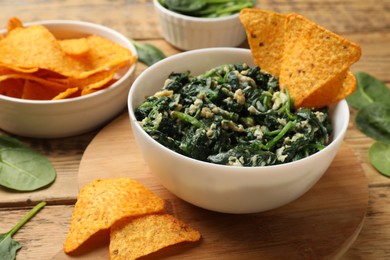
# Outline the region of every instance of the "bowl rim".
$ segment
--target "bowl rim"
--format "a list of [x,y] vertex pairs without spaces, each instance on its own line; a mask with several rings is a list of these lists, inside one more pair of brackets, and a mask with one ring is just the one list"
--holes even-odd
[[159,10],[172,16],[181,19],[190,20],[194,22],[204,23],[213,22],[224,22],[228,20],[237,19],[239,16],[239,12],[225,16],[217,17],[199,17],[191,16],[172,11],[162,6],[158,0],[153,0],[154,6]]
[[[322,155],[341,143],[344,137],[348,127],[350,115],[348,106],[346,100],[344,99],[330,105],[330,107],[334,107],[338,106],[341,111],[344,118],[340,127],[340,130],[337,136],[333,136],[331,142],[321,150],[307,157],[294,161],[276,165],[258,166],[240,166],[216,164],[195,159],[178,153],[166,147],[155,140],[149,135],[144,130],[136,119],[133,106],[135,105],[133,101],[136,88],[139,87],[140,83],[144,78],[148,79],[150,74],[169,61],[179,59],[185,56],[192,55],[197,53],[220,52],[239,52],[249,54],[251,54],[250,49],[230,47],[213,47],[211,48],[207,48],[187,51],[170,56],[160,61],[145,69],[134,81],[128,95],[128,108],[130,120],[133,121],[135,126],[145,138],[152,142],[172,156],[178,156],[184,160],[188,160],[201,166],[210,166],[219,167],[227,169],[272,169],[283,169],[290,166],[297,166]],[[333,122],[331,122],[331,123],[333,127]]]
[[[136,63],[129,65],[121,69],[126,68],[126,72],[116,81],[108,87],[102,90],[97,91],[84,96],[80,96],[72,98],[56,100],[37,100],[25,99],[10,97],[4,95],[0,95],[0,100],[17,103],[26,104],[40,104],[44,105],[55,104],[82,102],[89,99],[93,98],[96,96],[103,95],[104,93],[113,91],[115,89],[134,73],[136,68]],[[114,35],[115,37],[127,42],[129,47],[124,47],[129,49],[134,56],[138,58],[138,54],[134,45],[131,40],[122,34],[115,30],[109,27],[99,24],[91,22],[74,20],[70,20],[52,19],[54,20],[31,21],[22,24],[26,26],[39,25],[62,25],[70,25],[86,27],[90,27],[98,29]],[[0,34],[4,34],[7,29],[3,28],[4,29],[0,29]]]

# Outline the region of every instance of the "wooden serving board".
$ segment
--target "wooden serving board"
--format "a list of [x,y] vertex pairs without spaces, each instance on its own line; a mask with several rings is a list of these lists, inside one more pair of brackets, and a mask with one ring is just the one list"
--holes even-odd
[[[167,201],[167,211],[201,232],[202,238],[200,242],[192,244],[184,244],[165,249],[146,257],[145,259],[302,259],[336,259],[346,251],[358,235],[363,224],[368,203],[368,193],[367,182],[362,169],[356,157],[346,144],[343,144],[333,163],[325,174],[313,188],[294,202],[275,210],[261,213],[240,215],[216,213],[193,206],[179,199],[162,187],[158,179],[152,175],[139,152],[130,128],[128,114],[124,113],[99,133],[87,148],[81,162],[79,170],[79,188],[98,178],[113,178],[126,176],[137,180]],[[92,246],[82,254],[75,256],[68,256],[61,252],[57,255],[56,259],[71,259],[75,258],[90,259],[109,259],[108,252],[108,241]]]

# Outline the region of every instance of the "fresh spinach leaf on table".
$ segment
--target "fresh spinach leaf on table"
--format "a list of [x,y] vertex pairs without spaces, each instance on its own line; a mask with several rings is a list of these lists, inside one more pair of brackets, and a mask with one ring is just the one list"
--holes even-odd
[[46,202],[41,202],[35,206],[26,216],[9,231],[7,233],[1,234],[0,235],[0,259],[3,260],[14,260],[16,256],[16,252],[22,247],[22,245],[11,237],[28,221],[42,208],[46,205]]
[[390,144],[387,144],[379,142],[375,142],[369,149],[369,159],[373,166],[380,172],[384,175],[388,177],[390,177]]
[[371,145],[369,149],[369,161],[379,172],[386,176],[390,177],[390,100],[390,90],[383,82],[369,74],[363,72],[359,72],[355,75],[357,79],[357,87],[355,92],[346,99],[350,106],[358,110],[355,119],[355,124],[358,129],[367,136],[378,141]]
[[384,143],[390,144],[390,105],[383,103],[376,102],[365,106],[358,111],[355,118],[355,122],[358,129],[366,135],[371,138]]
[[138,60],[148,66],[150,66],[159,61],[165,58],[166,58],[166,56],[160,49],[155,46],[151,44],[137,42],[133,40],[132,41],[137,51],[138,56]]
[[346,98],[347,101],[350,106],[356,109],[360,109],[369,104],[378,102],[383,103],[390,103],[390,92],[385,83],[369,74],[364,72],[356,72],[357,87],[355,92],[351,95]]
[[6,135],[0,135],[0,186],[19,191],[33,191],[51,184],[56,179],[56,172],[50,161],[43,155],[34,149],[32,149],[16,139]]

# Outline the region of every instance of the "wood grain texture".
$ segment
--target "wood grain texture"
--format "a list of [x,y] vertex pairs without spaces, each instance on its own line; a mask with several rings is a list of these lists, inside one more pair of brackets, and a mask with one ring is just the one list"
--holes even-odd
[[122,0],[116,1],[94,0],[87,0],[83,1],[73,0],[64,1],[60,0],[48,1],[1,1],[1,9],[0,24],[5,26],[10,16],[17,16],[24,22],[44,20],[68,20],[79,20],[98,23],[112,28],[120,32],[126,36],[136,39],[143,38],[161,38],[154,11],[151,1],[128,1]]
[[[62,251],[62,245],[69,230],[69,225],[74,206],[66,206],[62,205],[56,206],[46,206],[42,209],[14,235],[14,239],[21,243],[22,248],[17,255],[17,259],[34,259],[45,260],[52,259],[60,249]],[[32,208],[22,207],[18,209],[1,208],[0,212],[0,233],[6,232],[16,224]]]
[[[48,205],[32,219],[16,234],[14,238],[22,243],[23,247],[18,253],[17,259],[38,259],[42,260],[57,259],[72,259],[62,253],[62,244],[65,240],[69,227],[73,206],[56,206]],[[390,189],[387,187],[378,187],[374,189],[370,189],[370,202],[362,230],[352,246],[340,259],[345,260],[366,260],[389,259],[390,240],[386,239],[388,232],[385,223],[387,223],[390,212],[389,202],[390,194]],[[31,208],[2,208],[0,211],[0,233],[5,232],[15,224],[17,220],[23,217]],[[171,252],[171,254],[182,253],[186,251],[186,248],[182,248],[176,252]],[[103,253],[105,249],[100,249]],[[262,235],[266,237],[267,233]],[[283,257],[279,259],[287,259]]]

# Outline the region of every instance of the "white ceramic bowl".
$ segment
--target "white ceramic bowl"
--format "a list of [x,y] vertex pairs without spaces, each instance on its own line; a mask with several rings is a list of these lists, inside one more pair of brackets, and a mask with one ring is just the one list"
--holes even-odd
[[191,50],[212,47],[234,47],[239,45],[245,41],[246,37],[245,30],[239,19],[239,14],[237,13],[229,16],[216,18],[201,18],[184,15],[171,11],[166,8],[159,3],[158,0],[153,0],[153,1],[158,17],[163,36],[167,42],[180,49],[185,50]]
[[[81,134],[94,129],[106,123],[120,112],[126,108],[128,92],[135,75],[135,70],[136,64],[125,67],[118,72],[120,79],[106,89],[80,97],[61,100],[27,100],[9,97],[0,95],[0,129],[10,133],[22,136],[42,138],[55,138],[71,136]],[[130,40],[118,32],[104,26],[87,22],[77,21],[55,20],[26,23],[25,25],[41,24],[48,28],[57,38],[62,39],[78,37],[94,34],[111,40],[129,49],[135,55],[137,55],[136,50]],[[0,33],[5,33],[4,29]]]
[[171,72],[182,72],[188,69],[194,75],[200,74],[213,67],[227,63],[245,62],[249,65],[254,65],[250,50],[235,48],[210,48],[185,52],[167,58],[146,69],[134,82],[129,94],[128,104],[130,120],[133,133],[145,160],[154,175],[158,177],[164,187],[183,200],[203,208],[224,213],[251,213],[269,210],[282,206],[298,198],[311,188],[321,177],[327,169],[334,158],[341,144],[348,126],[349,116],[349,111],[346,101],[344,100],[330,107],[330,114],[334,131],[331,143],[324,149],[306,158],[293,162],[274,166],[254,167],[224,166],[195,160],[177,153],[161,145],[147,134],[135,119],[134,109],[143,102],[145,97],[153,94],[161,88],[165,80]]

